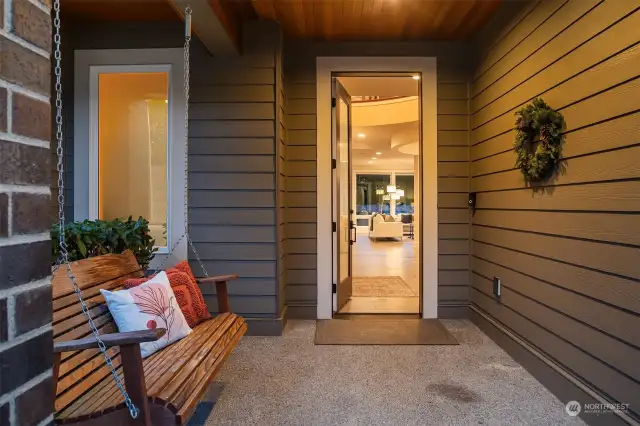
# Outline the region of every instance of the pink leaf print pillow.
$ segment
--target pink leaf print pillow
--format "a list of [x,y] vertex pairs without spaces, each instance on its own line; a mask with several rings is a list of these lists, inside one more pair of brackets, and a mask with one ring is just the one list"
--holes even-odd
[[110,312],[116,323],[120,332],[135,331],[147,329],[165,328],[167,332],[162,338],[155,342],[141,343],[141,356],[146,357],[166,346],[187,336],[192,330],[188,325],[179,307],[174,293],[169,283],[166,273],[161,272],[145,283],[131,289],[112,292],[105,290],[100,290],[106,301]]

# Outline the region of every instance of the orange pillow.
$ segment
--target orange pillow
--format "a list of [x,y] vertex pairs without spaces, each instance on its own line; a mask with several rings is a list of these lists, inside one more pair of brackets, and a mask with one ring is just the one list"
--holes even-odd
[[180,262],[174,266],[174,270],[175,269],[188,275],[191,281],[193,289],[192,294],[193,302],[193,306],[201,322],[202,321],[211,318],[208,308],[204,299],[201,291],[196,281],[196,279],[189,265],[188,261],[185,260]]
[[[198,286],[187,262],[184,261],[166,271],[171,287],[176,297],[179,306],[189,326],[194,327],[201,322],[211,317],[201,292]],[[144,278],[130,279],[124,280],[124,285],[127,289],[138,286],[152,278],[152,277]]]

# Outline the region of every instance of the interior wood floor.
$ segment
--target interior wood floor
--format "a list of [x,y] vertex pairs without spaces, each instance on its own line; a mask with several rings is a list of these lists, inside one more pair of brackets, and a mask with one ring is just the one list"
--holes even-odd
[[[419,245],[416,241],[406,237],[401,240],[370,240],[366,234],[358,234],[356,242],[353,247],[353,277],[374,276],[400,276],[409,285],[417,296],[419,293]],[[419,296],[412,297],[352,297],[338,313],[419,313]]]

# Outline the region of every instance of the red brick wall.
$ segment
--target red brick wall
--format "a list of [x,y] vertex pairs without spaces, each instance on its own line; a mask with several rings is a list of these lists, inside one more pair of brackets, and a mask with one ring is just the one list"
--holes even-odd
[[51,244],[49,238],[51,194],[50,189],[51,173],[50,137],[51,133],[50,86],[51,22],[49,0],[0,0],[0,425],[25,426],[51,424],[53,410],[51,300],[50,271]]

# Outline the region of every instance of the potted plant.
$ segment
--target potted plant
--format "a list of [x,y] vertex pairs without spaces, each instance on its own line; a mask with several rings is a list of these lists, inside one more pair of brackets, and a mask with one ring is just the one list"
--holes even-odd
[[[104,220],[87,220],[69,223],[64,226],[64,240],[67,246],[69,261],[75,261],[111,253],[121,253],[128,249],[132,251],[143,270],[147,269],[157,250],[155,243],[149,232],[149,221],[141,217],[135,220],[130,216],[126,219]],[[58,224],[54,224],[51,231],[53,255],[53,264],[57,261],[60,255],[59,238],[60,229]]]

